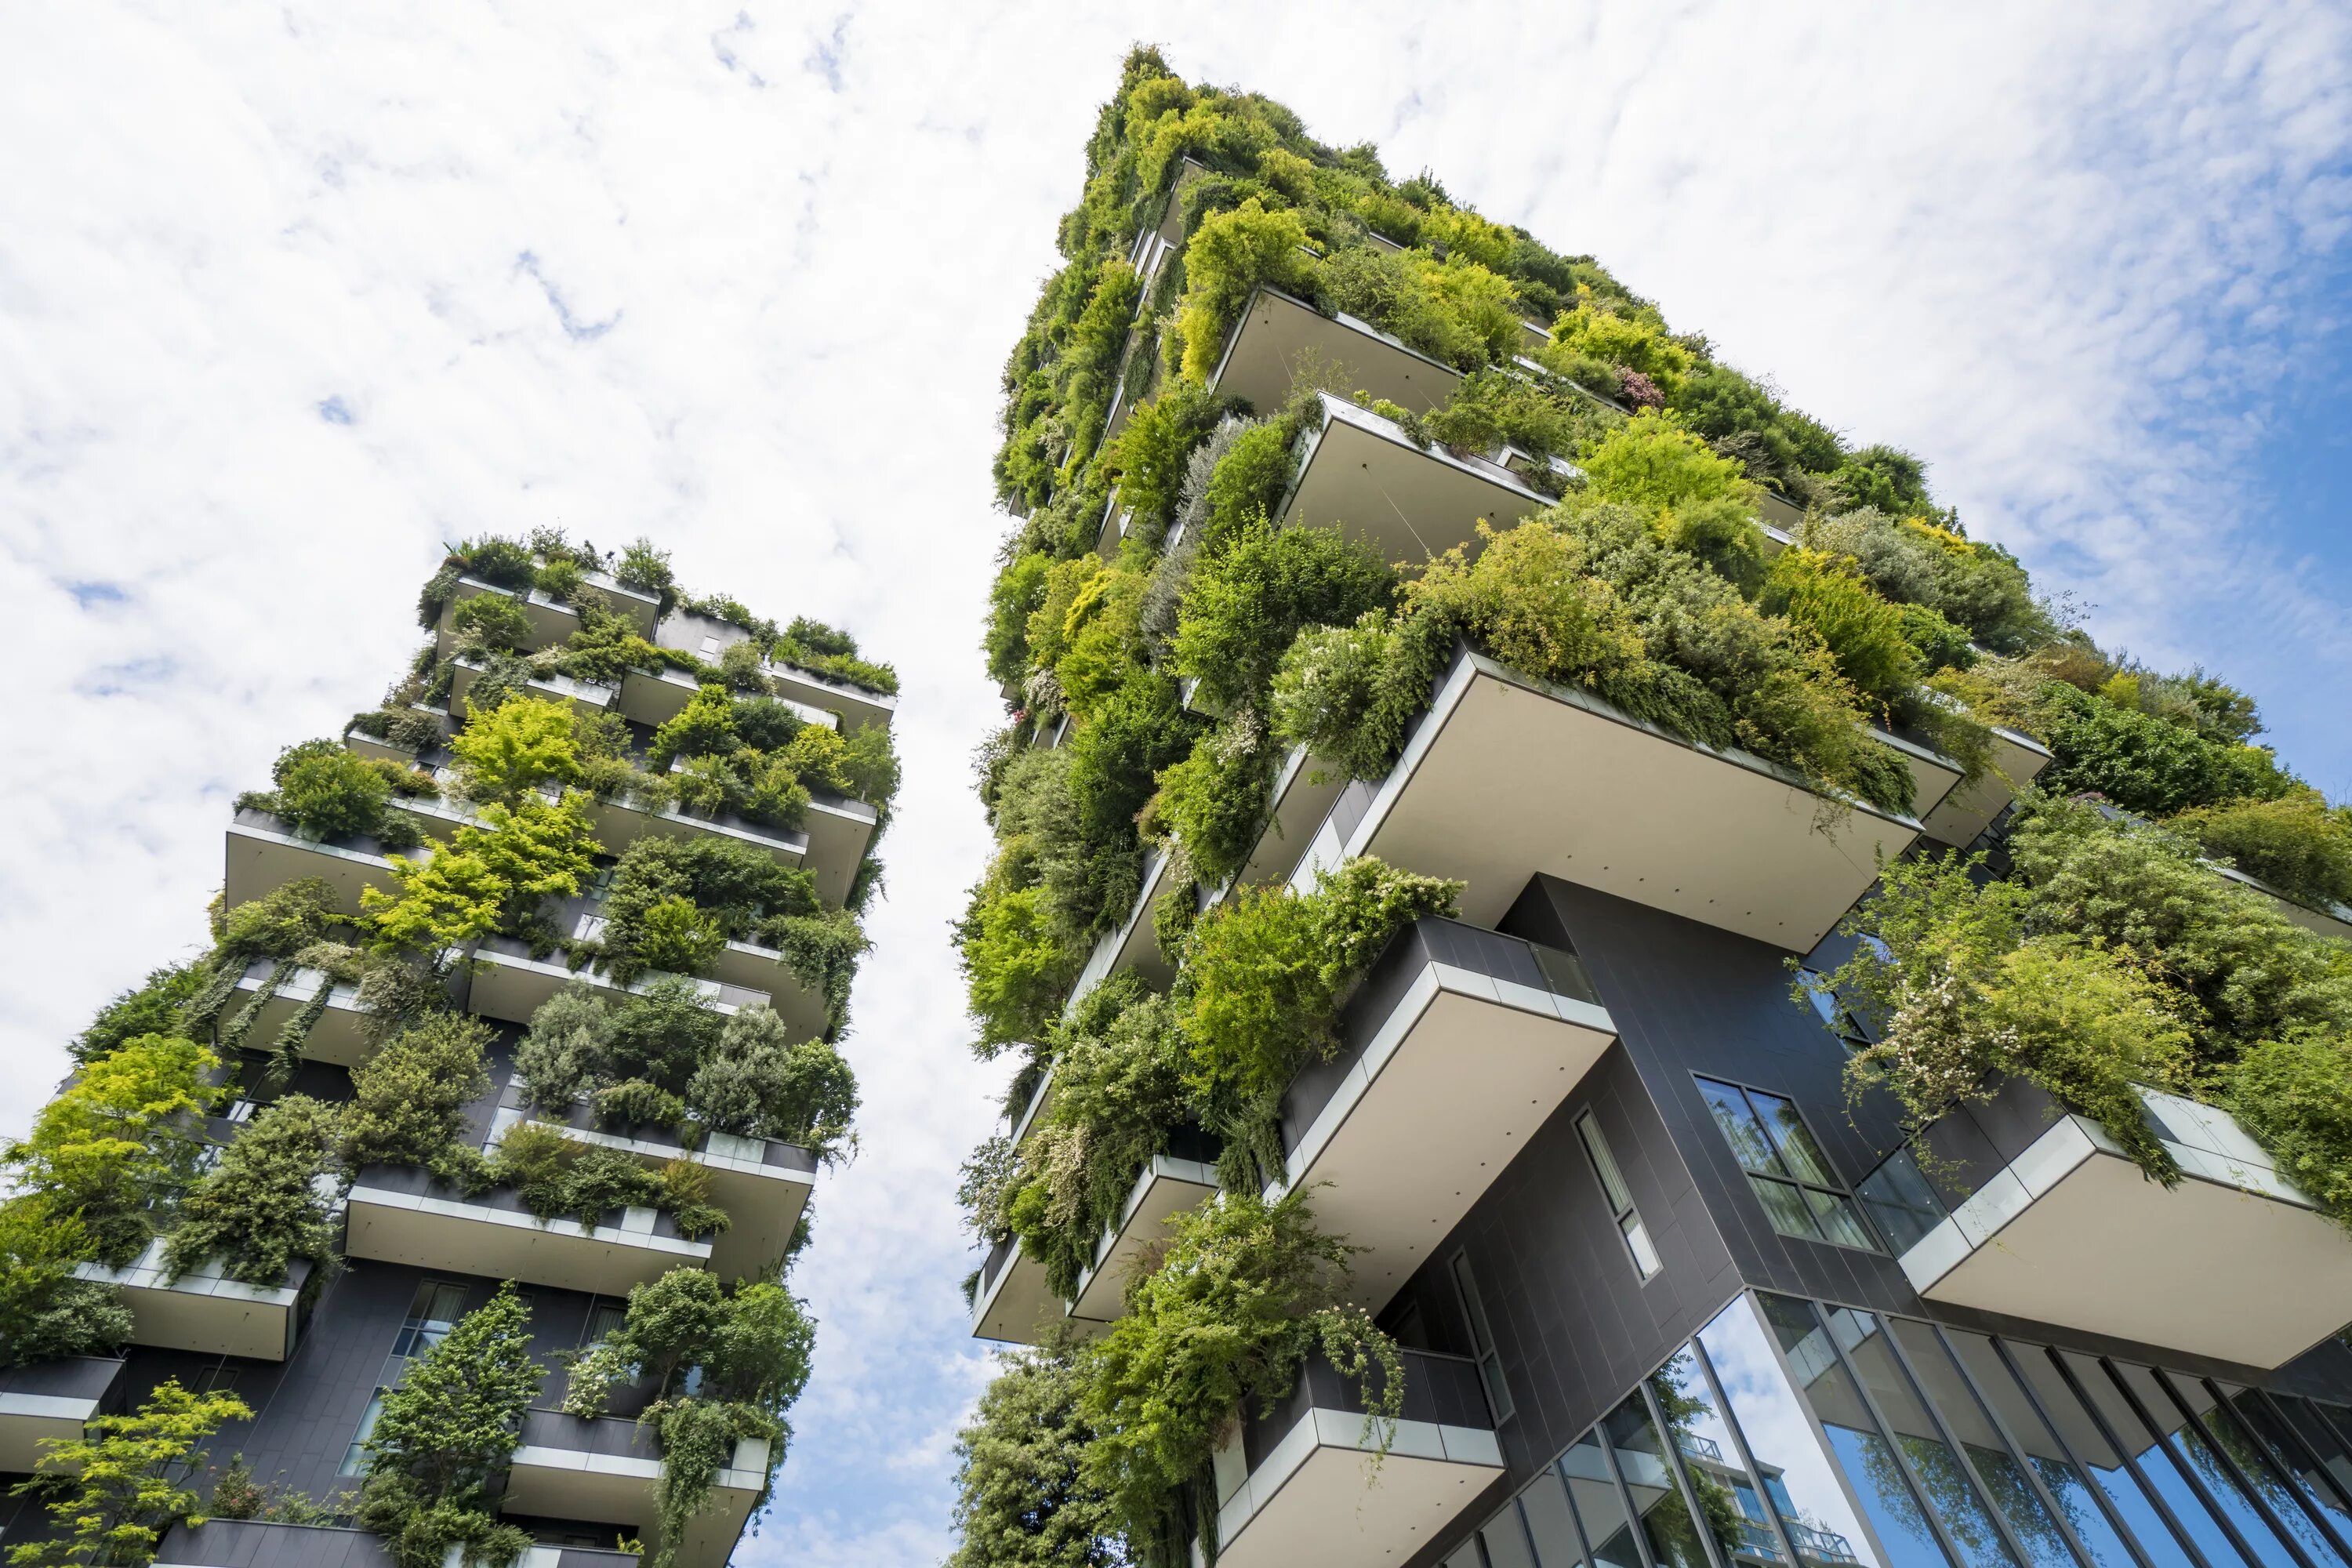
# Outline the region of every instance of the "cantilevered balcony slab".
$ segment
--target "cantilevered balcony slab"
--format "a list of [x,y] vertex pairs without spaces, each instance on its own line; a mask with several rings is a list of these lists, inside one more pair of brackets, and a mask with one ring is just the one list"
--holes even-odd
[[1914,792],[1913,817],[1923,821],[1963,784],[1965,771],[1959,763],[1909,737],[1874,728],[1873,731],[1881,744],[1894,751],[1902,759],[1911,775]]
[[[495,935],[483,937],[471,954],[466,1004],[468,1010],[485,1017],[527,1025],[539,1007],[568,984],[584,984],[613,999],[646,993],[656,982],[670,977],[658,971],[645,972],[625,987],[613,982],[604,965],[586,965],[575,972],[555,956],[532,958],[529,944],[513,938]],[[730,1017],[743,1007],[768,1002],[768,994],[729,985],[708,978],[695,981],[705,1005]]]
[[[446,654],[454,639],[453,616],[458,604],[483,594],[503,596],[520,606],[530,626],[524,650],[535,651],[564,642],[582,628],[582,618],[573,605],[552,597],[536,587],[520,591],[496,585],[470,576],[460,576],[455,584],[439,624],[442,651]],[[659,609],[658,598],[622,584],[603,572],[584,574],[583,585],[625,619],[638,637],[652,637]]]
[[2338,1330],[2352,1309],[2352,1238],[2320,1213],[2224,1110],[2143,1089],[2149,1124],[2179,1165],[2183,1178],[2169,1190],[2147,1177],[2095,1121],[2051,1109],[2049,1125],[2006,1161],[1967,1158],[1987,1144],[1980,1114],[1954,1132],[1950,1116],[1928,1135],[1944,1161],[1959,1160],[1958,1173],[1937,1184],[1969,1192],[1900,1255],[1905,1274],[1923,1298],[2256,1367],[2277,1368]]
[[[528,695],[546,700],[566,702],[583,713],[602,712],[612,707],[617,695],[617,688],[556,673],[528,678],[523,685]],[[482,666],[463,658],[452,661],[450,708],[453,713],[467,712],[467,694],[482,672]]]
[[[658,1550],[656,1493],[662,1471],[661,1447],[652,1429],[618,1417],[583,1418],[544,1409],[526,1411],[500,1505],[507,1514],[584,1521],[630,1527]],[[678,1568],[722,1568],[767,1482],[768,1447],[764,1439],[740,1441],[729,1464],[719,1471],[703,1510],[688,1523],[674,1560]]]
[[803,832],[806,841],[803,862],[816,882],[818,896],[832,907],[844,904],[878,824],[878,813],[867,803],[844,796],[821,794],[813,798],[803,819]]
[[[367,1016],[355,985],[332,981],[323,971],[297,967],[263,1004],[246,1037],[249,1044],[265,1048],[272,1044],[287,1023],[314,1002],[323,985],[328,999],[305,1036],[299,1054],[303,1058],[351,1068],[363,1063],[373,1052],[363,1026]],[[234,1016],[261,990],[277,965],[266,959],[249,966],[238,981],[236,994],[224,1009],[223,1017]]]
[[1924,792],[1915,812],[1923,821],[1927,838],[1949,846],[1961,848],[1973,842],[2008,805],[2037,778],[2052,760],[2052,753],[2038,742],[2014,731],[1994,726],[1992,769],[1972,783],[1960,783],[1930,808]]
[[1740,751],[1716,752],[1629,716],[1590,692],[1535,680],[1468,649],[1460,652],[1391,772],[1358,815],[1342,794],[1300,873],[1366,853],[1412,871],[1465,880],[1461,913],[1471,924],[1492,925],[1536,872],[1544,872],[1800,952],[1809,951],[1876,879],[1878,864],[1906,850],[1921,831],[1916,820],[1861,803],[1828,800],[1797,773]]
[[1032,1344],[1041,1342],[1049,1328],[1066,1320],[1065,1304],[1048,1285],[1045,1267],[1025,1253],[1016,1237],[996,1243],[983,1264],[973,1300],[972,1338],[992,1342]]
[[[732,1007],[752,1005],[763,998],[796,1038],[823,1037],[831,1025],[826,997],[801,979],[782,951],[742,941],[727,940],[708,968],[706,978],[719,984],[717,996]],[[603,940],[606,922],[600,901],[585,904],[573,933],[582,940]],[[594,984],[608,985],[606,970],[579,972]]]
[[1311,424],[1299,471],[1279,513],[1286,524],[1313,526],[1339,524],[1350,535],[1366,539],[1392,564],[1412,564],[1475,541],[1475,524],[1483,519],[1501,531],[1553,503],[1506,467],[1481,458],[1458,458],[1443,447],[1419,447],[1391,421],[1342,399],[1323,394],[1320,426]]
[[1200,1159],[1165,1153],[1155,1155],[1137,1177],[1117,1223],[1098,1240],[1094,1261],[1081,1277],[1076,1300],[1068,1305],[1070,1318],[1090,1323],[1108,1323],[1125,1314],[1124,1291],[1136,1263],[1153,1246],[1167,1239],[1167,1223],[1175,1214],[1196,1206],[1218,1192],[1214,1164]]
[[686,837],[700,835],[726,837],[761,848],[783,866],[799,866],[804,863],[809,842],[805,833],[753,822],[730,814],[714,818],[690,815],[669,807],[656,812],[629,800],[600,800],[590,796],[583,801],[595,838],[607,853],[617,857],[629,845],[646,836]]
[[70,1357],[0,1369],[0,1473],[32,1474],[50,1451],[49,1445],[74,1442],[83,1437],[86,1424],[98,1415],[116,1413],[123,1405],[123,1361],[118,1358]]
[[1278,412],[1288,401],[1295,379],[1303,368],[1319,378],[1335,374],[1347,392],[1361,391],[1372,398],[1392,402],[1416,414],[1427,414],[1446,402],[1462,379],[1461,373],[1359,319],[1343,314],[1325,316],[1301,300],[1262,285],[1252,298],[1231,338],[1211,385],[1217,394],[1243,398],[1262,416]]
[[1071,992],[1070,1008],[1104,980],[1124,970],[1135,970],[1155,989],[1164,988],[1173,977],[1173,970],[1159,945],[1153,910],[1159,898],[1169,889],[1169,856],[1156,848],[1149,853],[1143,868],[1141,890],[1120,925],[1098,940]]
[[803,706],[836,714],[845,733],[875,723],[887,727],[894,718],[898,698],[795,666],[770,661],[763,668],[773,695]]
[[1381,1432],[1369,1426],[1360,1389],[1318,1356],[1307,1363],[1296,1389],[1270,1415],[1244,1421],[1214,1458],[1221,1568],[1348,1568],[1405,1563],[1448,1528],[1504,1473],[1502,1458],[1474,1362],[1407,1349],[1402,1417],[1386,1429],[1387,1452],[1378,1457]]
[[1306,851],[1347,781],[1344,771],[1310,756],[1303,746],[1294,746],[1288,753],[1270,792],[1268,819],[1255,847],[1227,889],[1256,886],[1286,879]]
[[305,877],[325,880],[333,891],[336,911],[355,918],[361,913],[360,889],[372,886],[390,895],[400,890],[389,867],[394,855],[371,838],[357,835],[329,841],[301,836],[292,826],[266,812],[249,808],[236,811],[227,830],[224,889],[225,905],[232,909]]
[[2318,935],[2344,941],[2352,941],[2352,907],[2316,900],[2307,900],[2293,897],[2233,867],[2214,863],[2214,869],[2227,879],[2259,894],[2281,914],[2294,923]]
[[295,1259],[285,1280],[274,1287],[255,1286],[226,1277],[219,1259],[210,1259],[173,1280],[164,1263],[165,1240],[158,1237],[134,1262],[118,1270],[95,1262],[77,1266],[77,1278],[116,1286],[133,1320],[132,1344],[281,1363],[292,1353],[299,1325],[301,1292],[313,1267],[307,1259]]
[[1318,1224],[1368,1250],[1354,1264],[1354,1288],[1360,1303],[1376,1312],[1411,1276],[1606,1051],[1616,1033],[1573,955],[1451,921],[1429,917],[1399,933],[1374,963],[1342,1018],[1342,1047],[1333,1060],[1309,1065],[1285,1095],[1280,1116],[1286,1185],[1311,1189]]
[[680,1267],[709,1268],[712,1242],[685,1238],[667,1215],[635,1207],[603,1217],[593,1231],[578,1220],[561,1218],[543,1223],[524,1210],[513,1192],[500,1188],[472,1197],[415,1168],[370,1165],[362,1171],[348,1194],[346,1256],[614,1296]]
[[700,1136],[684,1139],[675,1129],[640,1125],[610,1129],[598,1124],[590,1105],[574,1104],[561,1120],[524,1110],[520,1085],[509,1084],[494,1116],[490,1136],[493,1143],[527,1118],[557,1128],[566,1137],[583,1144],[619,1150],[655,1170],[680,1157],[711,1173],[712,1202],[730,1215],[730,1226],[712,1239],[711,1268],[724,1279],[756,1276],[782,1258],[813,1189],[818,1163],[809,1151],[775,1140],[693,1130]]

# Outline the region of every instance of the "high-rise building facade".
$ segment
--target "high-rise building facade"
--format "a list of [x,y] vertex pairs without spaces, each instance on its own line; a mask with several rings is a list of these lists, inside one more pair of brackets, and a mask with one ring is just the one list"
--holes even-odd
[[[331,1565],[724,1563],[774,1481],[814,1337],[788,1280],[825,1169],[851,1136],[856,1079],[837,1047],[898,770],[890,732],[897,678],[821,623],[766,621],[725,594],[688,596],[650,543],[612,557],[546,532],[461,545],[425,585],[418,611],[427,639],[381,707],[280,755],[270,785],[236,802],[207,952],[153,971],[74,1041],[75,1072],[11,1156],[16,1190],[0,1215],[10,1279],[0,1311],[0,1472],[46,1477],[50,1490],[10,1497],[0,1539],[35,1561]],[[159,1489],[143,1501],[83,1479],[126,1462]],[[109,1556],[68,1555],[84,1514],[115,1536]]]
[[1371,149],[1320,146],[1280,104],[1181,81],[1140,50],[1100,118],[1055,275],[1009,364],[999,493],[1015,518],[985,646],[1013,716],[982,769],[1000,848],[959,930],[982,1050],[1017,1061],[1002,1128],[971,1160],[963,1191],[984,1258],[969,1284],[975,1338],[1016,1345],[962,1441],[958,1564],[1139,1562],[1530,1568],[2324,1568],[2352,1550],[2352,825],[2261,746],[2253,703],[2202,671],[2170,677],[2105,651],[1931,495],[1917,460],[1825,429],[1606,272],[1454,203],[1433,175],[1392,179]]

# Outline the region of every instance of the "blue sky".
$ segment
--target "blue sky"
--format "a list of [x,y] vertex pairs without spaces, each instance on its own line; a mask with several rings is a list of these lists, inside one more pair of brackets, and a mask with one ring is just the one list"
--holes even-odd
[[1456,196],[1609,266],[1838,428],[1918,451],[1969,524],[2091,605],[2094,631],[2160,664],[2200,662],[2256,693],[2290,761],[2336,795],[2352,793],[2352,565],[2341,478],[2352,410],[2345,310],[2352,258],[2352,20],[2323,5],[1238,5],[617,4],[450,8],[27,0],[0,18],[0,575],[10,688],[0,935],[19,981],[0,994],[0,1133],[15,1132],[63,1069],[62,1042],[107,994],[200,942],[230,798],[263,781],[275,751],[370,705],[414,647],[411,597],[446,539],[557,522],[605,546],[655,534],[691,585],[849,626],[906,676],[900,737],[910,771],[848,1050],[866,1085],[863,1151],[820,1191],[818,1243],[795,1277],[823,1322],[818,1367],[753,1564],[903,1564],[944,1552],[953,1430],[989,1368],[963,1333],[954,1167],[991,1122],[1004,1068],[972,1062],[945,930],[988,851],[968,758],[999,715],[975,647],[1001,518],[988,498],[997,372],[1050,268],[1055,221],[1079,193],[1083,142],[1129,41],[1156,38],[1185,73],[1268,91],[1333,143],[1374,140],[1398,173],[1433,166]]

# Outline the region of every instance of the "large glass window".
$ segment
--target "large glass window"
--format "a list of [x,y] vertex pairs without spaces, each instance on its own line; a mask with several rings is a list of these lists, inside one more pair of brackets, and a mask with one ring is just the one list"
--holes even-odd
[[2260,1562],[2287,1563],[2294,1560],[2259,1506],[2241,1489],[2223,1457],[2168,1396],[2151,1370],[2143,1367],[2111,1362],[2111,1372],[2125,1386],[2143,1415],[2152,1423],[2177,1460],[2201,1483],[2213,1506],[2236,1531],[2251,1553]]
[[1663,1264],[1634,1206],[1633,1197],[1592,1112],[1588,1109],[1577,1115],[1574,1124],[1639,1278],[1645,1281],[1659,1272]]
[[[2332,1511],[2352,1506],[2352,1438],[2346,1436],[2352,1428],[2328,1419],[2324,1407],[2294,1395],[2256,1394],[2224,1384],[2220,1388],[2243,1417],[2260,1426],[2252,1411],[2275,1412],[2280,1432],[2300,1442],[2301,1447],[2282,1439],[2273,1439],[2273,1446],[2291,1457],[2284,1461],[2300,1473],[2315,1496],[2326,1497],[2332,1482],[2334,1502],[2322,1504]],[[2352,1546],[2352,1526],[2338,1529]]]
[[2315,1563],[2327,1563],[2341,1552],[2328,1533],[2347,1522],[2326,1481],[2296,1473],[2294,1461],[2284,1458],[2274,1445],[2283,1433],[2274,1429],[2266,1411],[2257,1413],[2255,1423],[2242,1419],[2235,1403],[2224,1404],[2210,1386],[2197,1379],[2166,1372],[2161,1377],[2168,1393],[2201,1426],[2237,1475],[2256,1492],[2278,1527],[2293,1537]]
[[1512,1500],[1480,1531],[1480,1539],[1485,1548],[1487,1568],[1535,1568],[1535,1562],[1521,1519],[1517,1500]]
[[1602,1424],[1628,1495],[1636,1512],[1652,1556],[1660,1568],[1709,1568],[1709,1562],[1664,1443],[1639,1394],[1624,1401]]
[[1714,1536],[1722,1561],[1778,1562],[1785,1560],[1764,1500],[1763,1489],[1747,1466],[1737,1441],[1717,1407],[1716,1399],[1696,1351],[1687,1347],[1650,1379],[1653,1397],[1672,1447],[1679,1457],[1701,1524]]
[[[1976,1386],[2091,1562],[2092,1568],[2133,1568],[2134,1559],[2092,1489],[2028,1394],[2003,1363],[1990,1338],[1948,1329],[1942,1332]],[[2155,1562],[2168,1565],[2179,1557],[2168,1536],[2160,1541],[2167,1552],[2155,1553]],[[1988,1474],[1988,1483],[1998,1492],[2000,1486]]]
[[2061,1352],[2056,1356],[2079,1392],[2087,1399],[2155,1497],[2190,1539],[2210,1568],[2244,1568],[2245,1560],[2200,1498],[2172,1451],[2146,1426],[2098,1361],[2074,1352]]
[[1706,1078],[1697,1078],[1697,1086],[1774,1227],[1784,1235],[1869,1250],[1877,1250],[1831,1165],[1791,1100],[1783,1097]]
[[1561,1469],[1591,1550],[1593,1568],[1646,1568],[1634,1539],[1600,1426],[1588,1431],[1562,1458]]
[[419,1358],[446,1337],[464,1312],[465,1287],[462,1283],[428,1279],[420,1282],[391,1354],[403,1360]]
[[2149,1560],[2163,1568],[2188,1568],[2191,1562],[2172,1528],[2126,1461],[2120,1437],[2110,1438],[2109,1432],[2063,1374],[2047,1349],[2004,1339],[2001,1342],[2026,1387],[2074,1457],[2081,1462]]
[[373,1392],[339,1468],[339,1476],[354,1477],[365,1473],[368,1456],[366,1445],[381,1415],[388,1390],[380,1386]]
[[1889,1319],[1889,1327],[1922,1391],[1956,1442],[1985,1499],[2008,1525],[2011,1537],[2032,1568],[2074,1568],[2075,1559],[2063,1532],[2044,1505],[2034,1484],[1932,1328],[1916,1321]]
[[1842,1308],[1827,1309],[1832,1333],[1843,1347],[1926,1500],[1969,1568],[2012,1568],[2014,1560],[1970,1479],[1966,1467],[1939,1433],[1936,1422],[1912,1386],[1889,1343],[1884,1321],[1872,1314]]
[[1583,1559],[1582,1549],[1570,1512],[1564,1480],[1556,1468],[1547,1468],[1522,1492],[1517,1500],[1539,1568],[1580,1568]]

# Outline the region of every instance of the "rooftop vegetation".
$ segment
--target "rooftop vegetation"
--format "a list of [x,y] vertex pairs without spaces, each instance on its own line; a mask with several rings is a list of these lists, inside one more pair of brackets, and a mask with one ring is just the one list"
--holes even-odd
[[[983,1242],[1013,1237],[1068,1296],[1144,1162],[1192,1127],[1219,1141],[1226,1194],[1184,1226],[1251,1213],[1270,1164],[1274,1108],[1302,1066],[1324,1051],[1352,979],[1403,921],[1450,908],[1447,887],[1361,862],[1306,894],[1234,886],[1268,834],[1271,786],[1296,752],[1324,773],[1380,781],[1462,646],[1531,678],[1589,693],[1685,742],[1759,756],[1808,784],[1826,812],[1914,812],[1912,771],[1881,731],[1941,752],[1972,781],[1995,768],[2009,730],[2053,753],[2016,836],[2018,879],[1989,888],[1937,859],[1896,866],[1868,919],[1887,921],[1888,962],[1842,977],[1903,1025],[1854,1068],[1922,1119],[2021,1072],[2105,1121],[2161,1174],[2161,1153],[2131,1111],[2131,1083],[2168,1083],[2227,1101],[2308,1188],[2342,1212],[2344,1033],[2301,980],[2261,1023],[2229,1012],[2352,950],[2302,932],[2209,863],[2224,861],[2314,909],[2346,901],[2352,824],[2263,748],[2252,700],[2202,670],[2168,676],[2095,644],[2069,604],[2039,595],[2021,564],[1935,498],[1920,458],[1830,429],[1602,268],[1468,209],[1432,174],[1394,178],[1370,147],[1328,148],[1266,98],[1181,81],[1153,49],[1135,50],[1087,144],[1085,194],[1059,228],[1060,259],[1005,367],[997,495],[1011,514],[981,648],[1011,712],[976,769],[998,848],[956,929],[981,1054],[1016,1053],[1015,1110],[1050,1068],[1055,1091],[1018,1148],[994,1137],[966,1165],[962,1197]],[[961,1442],[961,1563],[1175,1562],[1186,1552],[1176,1499],[1236,1403],[1232,1382],[1168,1374],[1183,1271],[1150,1254],[1133,1280],[1109,1350],[1063,1345],[1011,1362]],[[1338,402],[1370,411],[1423,450],[1501,464],[1552,504],[1426,560],[1397,563],[1319,517],[1285,517],[1304,452]],[[1217,368],[1259,289],[1367,326],[1461,374],[1433,408],[1405,409],[1304,356],[1277,407],[1221,394]],[[2232,934],[2153,949],[2053,899],[2059,847],[2077,839],[2146,858]],[[1162,995],[1125,972],[1073,994],[1105,935],[1145,916],[1176,979]],[[1210,1291],[1183,1309],[1202,1335],[1248,1339],[1245,1309]],[[1305,1252],[1343,1260],[1345,1241],[1314,1232],[1310,1193],[1281,1199]],[[2077,794],[2155,822],[2113,826]],[[1136,907],[1156,864],[1157,905]]]

